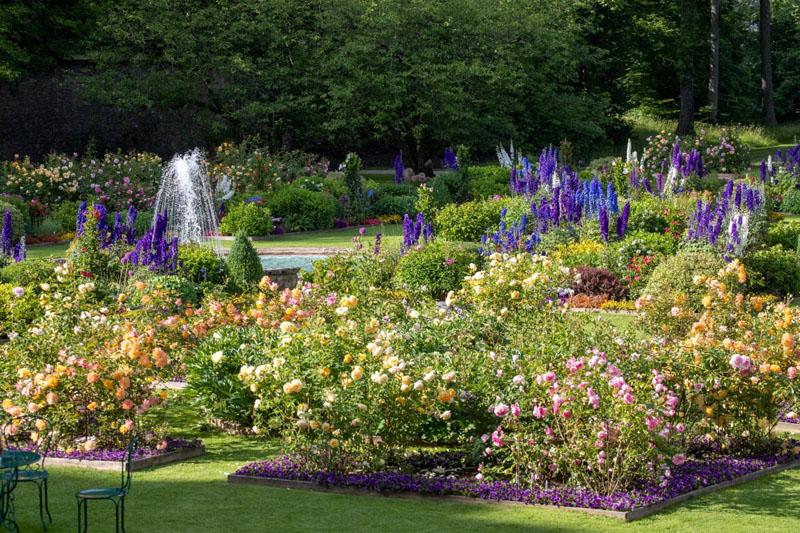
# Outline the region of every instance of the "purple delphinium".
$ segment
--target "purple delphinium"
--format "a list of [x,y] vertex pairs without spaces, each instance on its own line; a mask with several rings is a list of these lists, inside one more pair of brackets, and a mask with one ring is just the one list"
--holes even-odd
[[630,201],[627,201],[620,215],[617,219],[616,224],[616,229],[617,237],[620,239],[624,238],[627,229],[629,214],[630,216]]
[[126,228],[122,220],[121,216],[119,212],[115,212],[114,218],[114,222],[112,230],[110,237],[110,243],[114,244],[118,242],[126,232]]
[[76,236],[80,237],[83,235],[84,227],[86,221],[87,209],[87,201],[82,201],[79,207],[76,217]]
[[609,220],[607,211],[604,205],[600,207],[599,213],[599,217],[600,231],[602,239],[607,243],[609,236]]
[[767,168],[766,161],[762,159],[760,165],[760,172],[761,182],[762,184],[766,183],[767,172]]
[[404,179],[404,175],[405,169],[402,155],[402,151],[395,156],[394,161],[395,179],[395,183],[402,183]]
[[127,244],[133,245],[135,241],[135,234],[136,230],[135,227],[136,221],[138,217],[138,211],[134,205],[130,205],[127,213],[126,224],[126,236]]
[[14,246],[13,251],[13,260],[18,263],[24,261],[26,258],[27,252],[26,248],[25,237],[23,236],[18,243]]
[[136,242],[134,249],[123,256],[120,262],[135,265],[147,266],[151,271],[174,272],[177,267],[179,243],[177,237],[169,240],[166,234],[168,223],[167,213],[158,213],[155,217],[154,225]]
[[616,214],[619,210],[618,205],[618,196],[613,183],[609,181],[607,187],[606,204],[609,210],[612,214]]
[[444,149],[443,160],[443,167],[454,170],[459,170],[459,166],[457,157],[452,147],[448,147]]
[[12,220],[12,215],[10,209],[6,209],[4,212],[2,230],[0,234],[0,257],[8,257],[12,255],[12,237],[13,233]]
[[373,252],[374,255],[379,255],[381,249],[382,233],[380,232],[376,232],[374,245]]

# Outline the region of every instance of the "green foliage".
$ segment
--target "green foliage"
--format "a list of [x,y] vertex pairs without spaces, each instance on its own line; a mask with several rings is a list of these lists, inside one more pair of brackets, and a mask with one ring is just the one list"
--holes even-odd
[[703,252],[683,252],[677,255],[667,258],[656,267],[642,294],[652,296],[655,300],[669,306],[674,305],[675,299],[680,295],[687,296],[690,305],[699,306],[700,295],[705,293],[705,287],[694,284],[694,277],[702,275],[713,276],[725,265],[724,261],[715,254]]
[[508,193],[509,189],[509,170],[498,166],[474,166],[470,168],[470,180],[469,184],[471,194],[474,198],[479,199],[491,198],[496,195],[504,195]]
[[273,215],[281,218],[285,231],[299,231],[327,229],[332,227],[336,201],[328,194],[311,191],[291,186],[286,186],[277,190],[272,196],[267,199],[267,204]]
[[459,205],[451,204],[446,206],[437,213],[434,220],[435,234],[445,240],[469,242],[478,242],[487,229],[499,224],[501,211],[510,201],[505,199],[500,201],[494,200],[475,200]]
[[[166,306],[172,306],[176,300],[180,299],[183,305],[191,305],[196,306],[200,301],[200,296],[197,289],[197,285],[191,280],[178,275],[168,274],[160,274],[154,275],[145,270],[141,270],[129,279],[130,304],[138,306],[147,303],[146,296],[157,299],[159,304]],[[144,288],[135,290],[134,287],[140,283],[144,283]]]
[[220,231],[225,234],[230,235],[234,235],[243,232],[249,236],[266,236],[271,234],[273,230],[272,214],[267,208],[259,206],[254,203],[243,203],[232,206],[220,223]]
[[239,371],[243,365],[252,364],[256,357],[263,349],[263,339],[258,328],[243,328],[236,326],[225,326],[203,340],[186,360],[188,386],[190,395],[194,403],[205,417],[232,424],[239,429],[249,430],[252,426],[255,395],[238,377]]
[[414,249],[400,259],[394,278],[394,282],[396,286],[431,295],[433,298],[441,299],[451,290],[455,290],[459,288],[464,277],[468,273],[470,263],[479,263],[479,256],[475,244],[435,241],[418,249]]
[[26,286],[30,285],[35,286],[48,282],[55,277],[53,262],[49,259],[45,258],[33,258],[17,263],[11,263],[0,269],[0,283],[6,283],[15,286]]
[[324,259],[314,262],[311,271],[303,274],[304,280],[317,284],[332,292],[339,294],[357,294],[369,290],[370,287],[385,288],[391,287],[391,282],[398,260],[397,254],[382,252],[376,256],[370,253],[335,254]]
[[184,244],[179,247],[178,256],[178,274],[187,279],[195,283],[201,283],[220,284],[224,282],[226,275],[226,265],[224,260],[217,255],[213,249],[207,246],[192,244]]
[[244,234],[239,233],[236,238],[227,258],[227,267],[231,281],[238,288],[243,291],[251,291],[264,275],[264,270],[259,257],[248,238]]
[[355,153],[349,153],[345,161],[344,180],[348,193],[348,199],[345,208],[347,220],[352,223],[357,223],[364,219],[364,207],[365,201],[363,185],[363,180],[360,174],[361,168],[361,158]]
[[800,189],[793,188],[787,192],[783,198],[781,205],[781,209],[782,211],[794,214],[800,214]]
[[372,214],[376,216],[385,215],[397,215],[402,216],[407,213],[411,216],[416,214],[415,206],[417,198],[413,196],[384,196],[374,203],[371,208]]
[[39,236],[50,236],[62,234],[62,226],[56,218],[49,216],[33,227],[32,234]]
[[[42,316],[43,311],[40,304],[36,286],[17,285],[10,283],[0,283],[0,335],[7,334],[12,332],[21,333],[27,331],[31,324]],[[21,296],[17,296],[13,291],[21,287],[25,291]]]
[[55,207],[51,216],[57,220],[63,230],[69,232],[74,232],[76,229],[76,219],[79,208],[80,202],[70,201],[63,201]]
[[434,200],[438,208],[450,203],[454,203],[459,204],[465,202],[469,196],[469,185],[467,181],[463,179],[460,172],[444,172],[436,175],[430,183],[433,193]]
[[800,294],[800,259],[796,251],[783,249],[780,245],[757,251],[744,258],[744,263],[747,268],[749,289],[755,292],[775,294],[779,296]]
[[798,251],[798,238],[800,238],[800,221],[794,220],[783,220],[770,226],[768,230],[767,243],[770,246],[780,245],[784,250],[793,251]]

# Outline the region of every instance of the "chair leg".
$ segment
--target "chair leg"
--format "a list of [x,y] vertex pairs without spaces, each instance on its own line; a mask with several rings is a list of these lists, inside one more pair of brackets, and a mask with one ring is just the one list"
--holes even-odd
[[119,533],[120,529],[119,505],[117,501],[114,501],[115,509],[115,533]]
[[51,514],[49,510],[49,504],[48,485],[48,481],[46,477],[44,480],[44,506],[49,522],[52,523],[52,518]]
[[36,484],[38,489],[39,497],[39,511],[40,519],[42,526],[45,531],[47,530],[47,526],[46,522],[44,518],[44,501],[43,497],[44,495],[43,490],[43,486],[45,481],[41,482],[41,483],[37,482]]
[[80,498],[76,498],[77,500],[78,522],[78,533],[82,533],[82,511],[81,507],[82,505],[82,501]]
[[86,533],[88,530],[88,500],[83,500],[84,522],[84,526],[83,533]]
[[125,496],[123,495],[120,502],[121,504],[121,533],[125,533]]

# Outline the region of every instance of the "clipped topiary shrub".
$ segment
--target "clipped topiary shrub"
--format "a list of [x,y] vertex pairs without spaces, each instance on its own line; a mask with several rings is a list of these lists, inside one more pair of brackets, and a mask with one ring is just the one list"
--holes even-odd
[[211,247],[195,244],[186,244],[179,247],[177,273],[183,277],[190,280],[195,283],[205,283],[220,284],[224,281],[227,271],[225,262]]
[[246,291],[256,286],[257,284],[264,275],[264,269],[258,256],[250,241],[243,233],[239,233],[236,238],[227,259],[227,266],[230,280],[240,290]]
[[254,203],[242,203],[231,207],[220,223],[220,231],[227,235],[234,235],[240,232],[244,232],[247,236],[263,236],[270,235],[274,229],[271,211]]
[[434,222],[436,235],[446,240],[466,242],[479,242],[483,234],[489,229],[495,228],[499,225],[502,208],[508,208],[506,219],[508,223],[516,222],[522,214],[530,209],[529,203],[525,198],[504,198],[497,200],[475,200],[458,205],[452,204],[446,206],[437,213]]
[[331,195],[290,186],[286,186],[281,188],[268,198],[267,204],[273,215],[282,219],[282,225],[286,231],[301,231],[325,229],[332,228],[334,217],[336,201]]
[[575,280],[572,287],[576,294],[582,294],[590,296],[605,296],[611,300],[623,300],[627,295],[627,291],[617,276],[612,272],[606,269],[589,266],[575,268]]
[[438,299],[444,298],[449,291],[458,289],[464,277],[468,272],[470,263],[478,263],[480,259],[477,245],[470,243],[463,243],[440,241],[436,241],[417,249],[414,249],[402,257],[398,263],[394,278],[394,283],[397,287],[421,292]]
[[767,249],[760,250],[746,256],[744,260],[748,275],[748,284],[752,292],[776,294],[780,296],[800,294],[800,259],[794,250],[786,250],[777,245]]

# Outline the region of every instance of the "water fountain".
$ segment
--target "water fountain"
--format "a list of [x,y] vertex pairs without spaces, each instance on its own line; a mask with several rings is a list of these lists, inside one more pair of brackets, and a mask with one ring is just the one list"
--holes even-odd
[[155,202],[155,213],[166,213],[168,222],[167,235],[171,237],[177,237],[181,243],[197,243],[211,246],[218,254],[222,254],[222,248],[218,235],[218,223],[211,189],[202,152],[198,148],[182,154],[175,154],[163,174],[161,185]]

